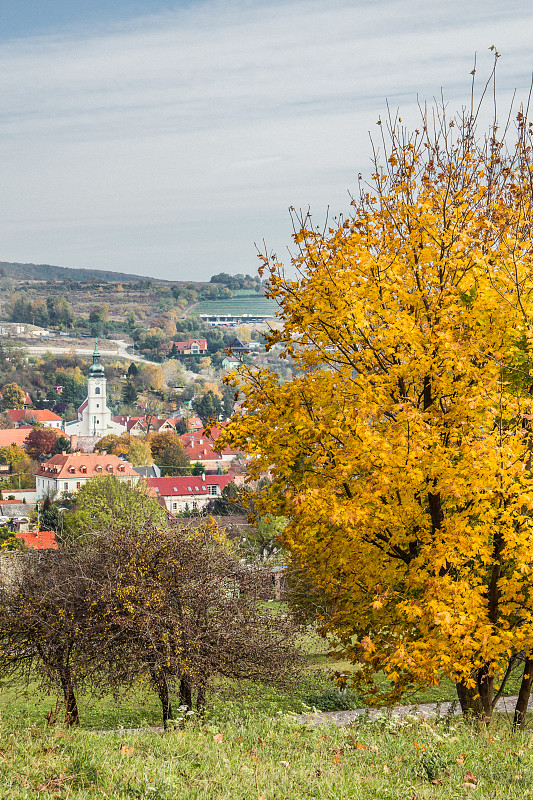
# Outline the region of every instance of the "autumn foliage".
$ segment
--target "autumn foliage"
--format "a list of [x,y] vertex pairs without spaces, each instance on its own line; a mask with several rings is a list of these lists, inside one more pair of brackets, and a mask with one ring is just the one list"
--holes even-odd
[[391,680],[390,702],[410,687],[437,683],[443,674],[455,680],[464,708],[478,701],[487,721],[510,669],[527,658],[515,722],[521,724],[533,677],[533,480],[531,469],[533,402],[533,247],[532,243],[533,181],[532,127],[520,112],[513,129],[500,138],[496,118],[484,137],[476,131],[476,107],[450,120],[443,106],[422,117],[419,129],[409,134],[392,119],[384,132],[370,185],[362,184],[349,216],[323,229],[314,227],[309,216],[298,220],[292,279],[274,258],[263,257],[263,269],[270,271],[270,296],[278,301],[281,328],[271,332],[268,343],[294,364],[294,378],[283,385],[273,371],[242,368],[233,381],[244,399],[244,415],[236,417],[218,441],[246,450],[253,458],[249,472],[252,481],[269,469],[273,482],[256,500],[259,510],[288,518],[285,540],[310,594],[320,598],[322,632],[332,635],[336,653],[362,665],[356,679],[374,700],[382,699],[372,680],[373,671],[384,669]]

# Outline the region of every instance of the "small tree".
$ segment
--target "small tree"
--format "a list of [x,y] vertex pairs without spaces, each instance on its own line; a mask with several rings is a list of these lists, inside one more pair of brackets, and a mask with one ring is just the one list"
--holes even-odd
[[24,390],[15,382],[4,385],[2,389],[2,403],[4,409],[20,409],[24,407],[25,394]]
[[41,428],[39,429],[33,429],[29,434],[26,440],[26,451],[30,457],[37,460],[42,456],[48,456],[56,452],[56,445],[59,437],[63,438],[58,430],[54,428]]
[[0,574],[0,668],[4,676],[31,681],[37,674],[44,685],[58,688],[63,696],[65,707],[65,720],[68,725],[75,725],[80,721],[76,694],[77,690],[89,676],[89,664],[96,651],[91,649],[92,639],[88,635],[92,613],[86,558],[80,553],[49,551],[28,551],[23,555],[19,555],[11,570],[3,570]]
[[165,511],[160,507],[155,498],[149,496],[142,483],[132,487],[128,482],[119,480],[116,476],[100,475],[86,482],[80,489],[77,495],[75,511],[64,513],[63,535],[68,542],[81,539],[87,543],[95,532],[111,529],[121,530],[129,526],[136,530],[141,520],[155,524],[164,524],[166,517]]
[[188,474],[190,469],[190,460],[178,435],[171,431],[152,434],[147,437],[155,463],[161,468],[161,475],[184,474]]
[[243,567],[231,554],[225,542],[212,525],[199,529],[154,527],[141,521],[137,527],[103,532],[94,542],[106,567],[98,594],[103,616],[121,655],[109,658],[109,680],[118,688],[126,682],[137,682],[141,674],[148,677],[161,700],[164,724],[172,718],[171,689],[173,682],[180,681],[180,704],[192,707],[194,691],[198,710],[203,710],[209,680],[217,675],[235,679],[261,680],[277,683],[286,682],[298,669],[301,659],[296,643],[297,630],[290,616],[265,613],[257,601],[269,576]]
[[199,397],[194,399],[192,403],[192,407],[205,425],[208,421],[212,419],[216,420],[222,409],[222,400],[211,390],[209,390]]
[[131,379],[127,379],[124,385],[122,393],[122,401],[127,405],[132,405],[137,400],[138,396],[138,391]]

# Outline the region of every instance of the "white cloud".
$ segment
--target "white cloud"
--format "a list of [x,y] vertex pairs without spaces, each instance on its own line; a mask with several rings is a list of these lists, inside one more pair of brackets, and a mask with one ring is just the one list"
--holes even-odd
[[174,278],[206,277],[218,270],[254,270],[254,240],[264,238],[279,250],[291,240],[287,206],[312,206],[320,216],[329,204],[335,211],[347,208],[347,190],[354,187],[357,172],[369,164],[368,132],[385,110],[385,99],[402,108],[402,118],[414,122],[416,92],[425,100],[439,93],[441,85],[454,108],[467,98],[474,49],[481,52],[479,74],[491,69],[487,47],[494,42],[503,54],[499,68],[503,104],[512,88],[527,89],[530,73],[528,33],[533,12],[525,2],[430,3],[419,0],[288,0],[284,2],[208,1],[185,10],[130,22],[102,31],[14,41],[0,46],[0,153],[5,212],[0,222],[1,258],[123,270]]

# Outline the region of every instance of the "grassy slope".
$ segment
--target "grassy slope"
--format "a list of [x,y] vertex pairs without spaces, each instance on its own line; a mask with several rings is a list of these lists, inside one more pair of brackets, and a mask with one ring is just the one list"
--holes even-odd
[[0,797],[19,800],[37,798],[68,798],[72,800],[142,798],[157,800],[307,800],[311,798],[338,800],[408,800],[463,798],[471,793],[479,800],[526,800],[533,797],[533,738],[530,732],[513,736],[504,722],[487,733],[454,720],[436,725],[415,720],[384,719],[345,728],[308,728],[287,717],[273,719],[256,714],[252,707],[247,716],[228,722],[195,721],[164,735],[146,732],[134,735],[125,732],[104,736],[83,731],[67,732],[60,728],[41,729],[0,725]]

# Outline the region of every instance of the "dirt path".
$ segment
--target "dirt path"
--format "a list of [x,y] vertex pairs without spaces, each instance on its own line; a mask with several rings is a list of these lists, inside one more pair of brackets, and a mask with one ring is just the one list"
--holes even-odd
[[[380,714],[389,713],[393,716],[405,716],[409,714],[418,714],[424,717],[445,716],[450,713],[459,716],[461,712],[459,704],[448,702],[436,703],[429,703],[414,705],[397,706],[389,709],[385,708],[378,709],[360,708],[344,711],[322,712],[298,715],[298,721],[311,726],[315,726],[323,724],[333,724],[339,726],[349,725],[354,719],[366,715],[373,720]],[[495,708],[496,712],[513,714],[518,696],[501,697]],[[533,696],[527,710],[533,710]]]

